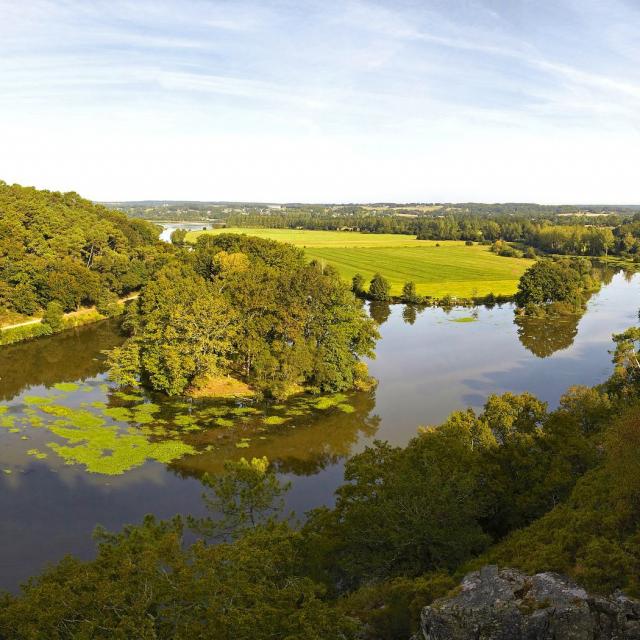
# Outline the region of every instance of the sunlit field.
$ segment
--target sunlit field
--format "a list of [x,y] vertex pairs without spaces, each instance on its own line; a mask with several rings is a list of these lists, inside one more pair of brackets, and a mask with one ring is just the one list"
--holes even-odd
[[524,259],[500,257],[490,252],[488,247],[479,245],[467,246],[461,241],[428,241],[418,240],[413,236],[394,234],[371,234],[351,232],[250,228],[232,228],[187,233],[187,240],[193,242],[202,234],[241,233],[291,243],[304,249],[309,258],[321,260],[334,266],[345,280],[349,281],[358,272],[368,281],[378,271],[391,282],[393,295],[400,294],[403,284],[410,280],[415,282],[419,294],[440,298],[447,295],[464,298],[489,294],[508,295],[515,293],[520,276],[532,262]]

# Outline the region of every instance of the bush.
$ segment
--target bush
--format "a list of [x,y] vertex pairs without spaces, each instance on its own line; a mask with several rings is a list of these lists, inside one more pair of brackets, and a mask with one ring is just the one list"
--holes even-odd
[[48,324],[39,322],[28,325],[22,326],[0,331],[0,345],[7,345],[42,336],[50,335],[52,331]]
[[390,283],[378,273],[374,275],[370,283],[369,290],[369,295],[373,300],[384,301],[388,301],[390,298]]
[[48,303],[43,319],[43,322],[51,328],[52,332],[60,332],[64,327],[64,314],[62,306],[59,302],[53,301]]

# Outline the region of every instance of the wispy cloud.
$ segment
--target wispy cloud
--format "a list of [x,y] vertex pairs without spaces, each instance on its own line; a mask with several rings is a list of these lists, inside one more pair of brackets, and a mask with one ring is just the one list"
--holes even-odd
[[[281,160],[253,165],[247,160],[216,167],[224,184],[247,189],[246,197],[256,198],[273,184],[287,200],[285,176],[308,171],[296,183],[296,200],[315,190],[314,175],[325,175],[326,200],[346,197],[348,179],[363,185],[376,166],[390,168],[384,177],[393,192],[408,191],[406,162],[435,171],[442,182],[448,171],[471,182],[479,200],[489,190],[497,200],[504,181],[475,178],[472,168],[462,177],[460,154],[477,159],[490,152],[498,168],[527,144],[537,150],[545,143],[561,157],[571,157],[578,140],[593,142],[593,154],[614,144],[621,159],[632,157],[631,144],[640,128],[640,45],[635,25],[640,24],[640,12],[633,1],[613,0],[605,6],[597,0],[545,0],[535,3],[522,0],[502,4],[487,0],[425,0],[268,1],[184,0],[33,0],[23,3],[0,0],[0,132],[10,133],[28,147],[37,127],[52,127],[68,140],[68,180],[99,192],[113,187],[113,179],[97,184],[86,163],[76,163],[82,138],[123,151],[135,140],[144,148],[154,147],[160,130],[166,147],[185,150],[203,159],[195,140],[204,138],[230,159],[240,147],[246,155],[283,153]],[[0,171],[27,171],[24,180],[45,180],[54,161],[34,148],[12,153],[0,151]],[[166,183],[166,166],[173,167],[182,198],[191,182],[180,160],[147,158],[144,171]],[[431,201],[435,196],[426,186],[410,195]],[[132,166],[126,189],[132,190],[140,177]],[[491,150],[479,149],[489,139],[495,140]],[[609,181],[619,187],[623,171]],[[227,197],[215,188],[210,197]],[[351,158],[344,166],[337,154]],[[532,164],[523,176],[539,170]],[[341,166],[340,180],[331,169]],[[516,182],[525,191],[526,177]]]

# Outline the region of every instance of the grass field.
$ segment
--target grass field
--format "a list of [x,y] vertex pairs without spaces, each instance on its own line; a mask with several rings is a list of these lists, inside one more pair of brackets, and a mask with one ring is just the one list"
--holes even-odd
[[378,271],[392,284],[392,294],[399,295],[404,283],[410,280],[415,281],[418,294],[439,298],[449,295],[455,297],[465,298],[493,293],[497,295],[511,295],[516,291],[519,278],[533,261],[523,259],[500,257],[490,252],[486,246],[475,245],[469,246],[457,241],[440,241],[438,247],[436,241],[418,241],[413,236],[390,234],[368,234],[353,232],[311,231],[306,230],[234,228],[187,233],[187,240],[193,242],[202,233],[243,233],[290,243],[303,248],[310,259],[322,260],[336,267],[343,278],[348,281],[357,273],[362,274],[367,281]]

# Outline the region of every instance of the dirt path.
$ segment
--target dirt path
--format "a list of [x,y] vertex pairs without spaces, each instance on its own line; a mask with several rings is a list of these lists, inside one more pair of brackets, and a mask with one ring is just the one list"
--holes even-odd
[[4,325],[0,327],[0,331],[2,331],[29,325],[39,323],[41,322],[41,318],[36,318],[30,320],[18,323],[8,325]]

